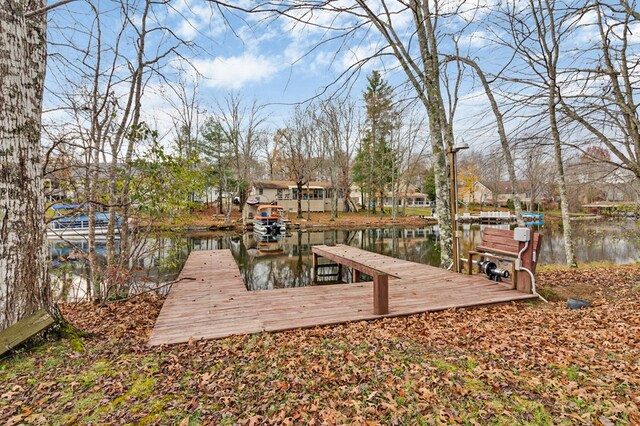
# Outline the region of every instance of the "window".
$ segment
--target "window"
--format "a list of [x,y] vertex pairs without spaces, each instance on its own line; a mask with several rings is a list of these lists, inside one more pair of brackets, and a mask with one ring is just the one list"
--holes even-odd
[[261,195],[263,195],[264,190],[262,189],[264,188],[259,188],[258,190],[258,194]]
[[[307,189],[303,187],[302,195],[302,199],[305,200],[309,199],[312,200],[324,200],[324,189],[311,189],[307,191]],[[298,193],[297,187],[292,190],[292,195],[293,199],[297,199]]]

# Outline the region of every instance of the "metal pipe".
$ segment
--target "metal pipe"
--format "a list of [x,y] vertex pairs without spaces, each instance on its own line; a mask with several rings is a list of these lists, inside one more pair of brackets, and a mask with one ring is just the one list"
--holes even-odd
[[524,246],[522,250],[518,253],[518,257],[515,266],[516,271],[524,270],[528,273],[531,279],[531,284],[532,294],[537,296],[546,303],[549,303],[544,297],[537,293],[535,279],[534,274],[528,269],[522,266],[522,261],[521,257],[528,247],[530,241],[526,241]]

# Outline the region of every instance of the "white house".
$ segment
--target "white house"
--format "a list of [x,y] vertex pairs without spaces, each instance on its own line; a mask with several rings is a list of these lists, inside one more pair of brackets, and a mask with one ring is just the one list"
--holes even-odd
[[[258,201],[262,204],[276,204],[282,207],[289,212],[297,211],[297,204],[298,190],[295,182],[291,181],[268,180],[268,181],[255,181],[248,202]],[[331,211],[331,203],[334,189],[332,187],[330,182],[310,182],[308,186],[305,184],[302,191],[302,207],[303,211],[307,211],[308,205],[311,212],[326,212]],[[338,199],[338,211],[344,211],[344,201],[340,196]]]

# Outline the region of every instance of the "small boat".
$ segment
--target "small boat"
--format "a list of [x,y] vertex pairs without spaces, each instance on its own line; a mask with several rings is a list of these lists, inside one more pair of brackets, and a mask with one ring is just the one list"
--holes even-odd
[[544,218],[544,214],[531,212],[522,212],[521,215],[523,219],[534,219],[541,220]]
[[254,238],[256,242],[256,247],[257,251],[256,255],[261,256],[279,254],[284,254],[284,249],[282,244],[284,240],[285,236],[284,234],[275,235],[267,234],[265,235],[254,233]]
[[261,204],[265,204],[265,202],[269,202],[267,198],[264,196],[257,195],[257,196],[250,197],[245,203],[251,206],[256,206]]
[[286,224],[284,219],[286,218],[286,212],[281,206],[273,205],[259,205],[253,218],[253,229],[255,233],[260,234],[280,235],[286,233]]
[[[47,234],[48,238],[67,238],[75,236],[85,236],[89,234],[89,217],[84,205],[70,204],[56,204],[49,207],[55,211],[55,217],[50,223],[47,230]],[[106,235],[108,231],[109,212],[95,212],[95,235]],[[116,214],[116,220],[114,232],[119,234],[122,221],[120,216]]]

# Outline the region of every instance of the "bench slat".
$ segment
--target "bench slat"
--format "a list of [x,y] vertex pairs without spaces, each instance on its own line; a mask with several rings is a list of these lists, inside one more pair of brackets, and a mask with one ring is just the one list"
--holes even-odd
[[20,320],[15,324],[0,332],[0,355],[1,355],[17,346],[26,340],[42,331],[54,323],[55,321],[47,311],[42,309]]

